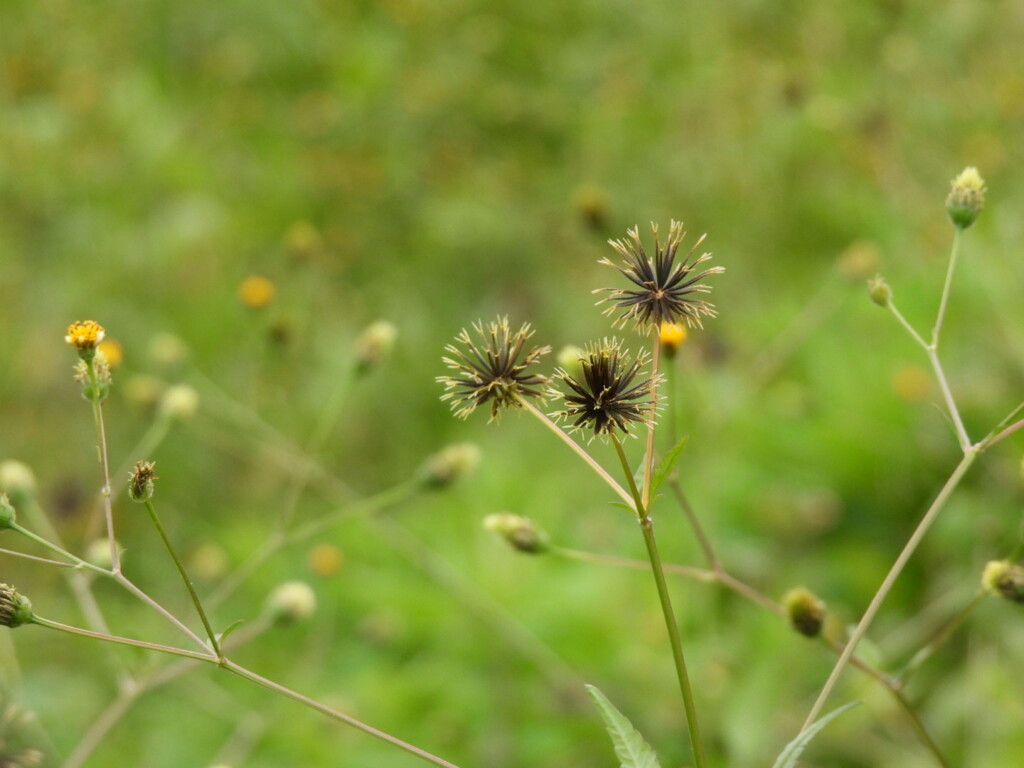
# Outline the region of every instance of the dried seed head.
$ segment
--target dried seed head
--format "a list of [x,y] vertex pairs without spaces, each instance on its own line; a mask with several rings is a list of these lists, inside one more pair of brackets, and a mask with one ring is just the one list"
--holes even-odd
[[439,376],[436,380],[444,385],[446,390],[441,399],[449,402],[457,418],[465,418],[479,406],[490,402],[492,421],[498,417],[502,408],[520,407],[524,398],[544,398],[548,377],[527,372],[528,368],[552,348],[545,346],[525,350],[526,341],[534,334],[529,324],[525,323],[515,332],[510,329],[507,316],[485,325],[480,321],[473,326],[479,339],[477,343],[465,329],[456,338],[458,345],[447,345],[444,350],[452,356],[442,358],[448,367],[457,372],[456,376]]
[[154,470],[155,462],[136,461],[134,470],[130,476],[128,491],[129,497],[134,501],[142,503],[151,499],[154,492],[154,480],[159,478],[155,474]]
[[826,604],[806,588],[801,587],[790,590],[783,598],[783,604],[791,625],[799,632],[808,637],[817,637],[822,629],[826,613]]
[[601,301],[611,303],[605,314],[622,313],[616,322],[621,325],[631,321],[641,328],[658,327],[663,323],[683,323],[700,327],[702,316],[713,317],[717,314],[712,304],[698,297],[711,291],[710,287],[700,283],[705,277],[723,272],[723,267],[712,267],[698,270],[699,265],[711,258],[711,254],[705,252],[691,261],[690,258],[706,237],[701,235],[685,258],[677,264],[676,255],[685,233],[681,222],[672,221],[667,242],[662,247],[658,239],[658,227],[652,223],[654,238],[654,259],[646,255],[637,227],[628,231],[628,238],[608,241],[623,259],[624,265],[620,266],[607,259],[602,259],[600,263],[614,267],[634,285],[628,289],[611,288],[599,289],[595,292],[606,291],[611,295]]
[[985,196],[987,189],[984,181],[975,167],[968,167],[951,182],[951,190],[946,201],[946,208],[952,222],[957,228],[962,230],[971,226],[977,219],[984,206]]
[[565,408],[553,414],[553,418],[571,420],[570,430],[592,429],[594,436],[613,434],[617,428],[624,435],[628,434],[633,423],[652,425],[652,411],[655,380],[651,377],[636,381],[647,361],[645,352],[633,358],[622,350],[621,342],[613,337],[587,346],[579,361],[583,375],[575,376],[564,369],[557,369],[555,378],[563,383],[568,391],[564,393],[552,389],[553,396],[562,398]]
[[32,605],[29,599],[21,594],[13,587],[7,584],[0,584],[0,626],[15,628],[27,623],[33,619]]
[[548,538],[545,532],[539,529],[531,519],[510,513],[498,513],[487,516],[483,523],[485,529],[501,536],[510,545],[518,551],[531,554],[543,553],[548,547]]

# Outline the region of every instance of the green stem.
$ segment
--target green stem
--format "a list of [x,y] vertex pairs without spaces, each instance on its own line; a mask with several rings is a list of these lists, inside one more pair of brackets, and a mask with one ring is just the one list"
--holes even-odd
[[112,568],[114,572],[120,572],[120,555],[115,538],[112,507],[109,461],[102,408],[102,398],[100,394],[99,383],[94,361],[90,359],[86,363],[92,393],[91,400],[93,416],[96,431],[97,447],[102,480],[103,484],[101,490]]
[[[527,400],[521,399],[520,404],[532,415],[564,442],[608,484],[616,494],[626,502],[632,509],[636,510],[636,501],[617,481],[580,446],[556,424]],[[627,471],[627,475],[631,477],[631,473]]]
[[861,618],[815,702],[800,731],[804,731],[815,722],[852,654],[872,623],[877,613],[898,577],[928,530],[978,455],[976,448],[967,451],[933,502],[912,534]]
[[682,696],[696,768],[706,768],[707,764],[703,748],[697,714],[682,647],[681,640],[661,562],[654,533],[653,522],[650,515],[644,515],[640,523],[652,568],[664,619],[668,632],[679,685]]
[[458,766],[373,727],[264,677],[225,658],[108,634],[93,632],[54,621],[35,615],[31,622],[49,628],[99,640],[174,655],[218,665],[240,677],[293,700],[411,754],[443,768],[459,768]]
[[634,493],[634,501],[648,554],[652,573],[655,580],[660,604],[669,639],[688,726],[690,740],[697,768],[706,768],[706,760],[703,748],[697,713],[682,646],[681,639],[654,532],[653,520],[639,496],[628,461],[619,440],[613,433],[611,437],[625,474]]
[[151,499],[145,499],[145,506],[150,515],[151,519],[166,547],[179,572],[206,631],[212,648],[218,658],[223,661],[224,657],[217,640],[216,634],[213,630],[197,593],[191,581],[183,564],[177,555],[161,523]]
[[33,615],[31,622],[45,627],[107,642],[169,654],[197,660],[217,663],[218,659],[213,656],[180,648],[122,637],[106,633],[96,632],[65,624],[36,615]]
[[915,654],[899,674],[898,679],[901,685],[905,685],[911,675],[915,673],[952,635],[964,622],[986,596],[985,589],[979,589],[969,603],[956,615],[942,627],[930,641]]
[[[70,561],[71,567],[87,569],[102,575],[109,575],[109,571],[79,558],[61,547],[25,528],[16,522],[13,522],[9,525],[10,529],[36,543],[50,551],[63,557]],[[62,562],[61,565],[69,565]]]
[[659,329],[656,325],[653,332],[653,346],[650,383],[651,399],[648,430],[643,463],[643,478],[642,493],[640,498],[643,509],[649,511],[655,448],[655,420],[657,416],[659,374],[661,351]]
[[944,285],[936,320],[932,334],[932,346],[937,347],[941,333],[946,311],[959,250],[961,232],[960,227],[955,227],[954,234]]

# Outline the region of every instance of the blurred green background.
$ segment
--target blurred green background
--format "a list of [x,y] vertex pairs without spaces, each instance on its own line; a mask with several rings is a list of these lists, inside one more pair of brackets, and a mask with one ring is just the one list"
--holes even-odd
[[[275,584],[298,578],[314,586],[320,607],[312,621],[269,631],[237,653],[242,663],[464,766],[547,768],[617,763],[580,681],[596,683],[645,733],[669,768],[687,764],[688,750],[654,589],[649,575],[514,553],[480,528],[483,516],[501,509],[531,516],[561,545],[635,558],[644,552],[636,527],[576,458],[528,418],[454,420],[438,398],[441,348],[465,325],[500,314],[535,324],[538,344],[578,344],[613,332],[590,292],[617,280],[599,261],[628,226],[682,219],[728,271],[712,281],[720,317],[692,334],[676,361],[677,398],[670,415],[690,438],[679,474],[727,567],[774,598],[802,583],[825,598],[838,625],[858,618],[916,521],[959,458],[922,353],[862,289],[876,268],[885,274],[905,315],[924,333],[934,319],[952,232],[942,206],[951,177],[976,164],[990,185],[989,206],[965,238],[942,350],[968,428],[977,440],[1021,400],[1024,382],[1023,260],[1024,2],[733,2],[260,2],[4,0],[0,9],[0,455],[28,463],[39,478],[40,498],[76,551],[87,546],[98,484],[91,417],[70,376],[74,355],[61,338],[71,320],[97,319],[124,350],[107,410],[112,462],[158,461],[158,506],[205,594],[271,532],[296,475],[293,446],[307,446],[332,392],[344,385],[359,331],[380,318],[398,326],[395,354],[350,389],[340,420],[316,458],[360,496],[406,481],[442,445],[472,440],[483,452],[479,471],[450,489],[419,495],[376,518],[349,521],[268,561],[216,614],[217,626],[254,616]],[[139,700],[87,763],[96,766],[409,766],[415,759],[215,671],[201,670]],[[771,615],[715,587],[680,580],[672,582],[713,765],[766,766],[797,730],[834,660]],[[985,561],[1006,556],[1020,538],[1022,439],[1016,435],[978,462],[886,604],[864,654],[894,670],[973,595]],[[1024,613],[989,599],[907,690],[955,766],[1018,767],[1024,748]],[[0,640],[9,695],[37,715],[57,766],[115,692],[106,650],[87,641],[27,627]],[[884,690],[850,670],[833,702],[863,697],[868,704],[836,722],[808,753],[806,765],[909,768],[934,765]],[[116,513],[129,576],[187,618],[189,602],[141,509],[120,501]],[[41,615],[82,624],[61,574],[5,555],[2,577],[30,596]],[[148,457],[131,453],[152,424],[162,386],[191,384],[201,403]],[[115,631],[156,640],[175,639],[147,610],[110,585],[96,587]],[[703,565],[686,521],[666,498],[657,517],[667,560]],[[238,286],[251,274],[268,277],[277,290],[267,307],[245,307]],[[303,521],[338,507],[336,497],[312,481],[297,510]],[[597,442],[592,449],[611,468],[614,454]],[[140,668],[157,661],[118,652]]]

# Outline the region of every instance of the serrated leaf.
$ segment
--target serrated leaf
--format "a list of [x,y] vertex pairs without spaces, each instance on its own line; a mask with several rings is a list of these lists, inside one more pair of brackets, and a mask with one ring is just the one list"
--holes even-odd
[[851,708],[861,703],[860,701],[853,701],[841,707],[822,717],[791,741],[782,752],[772,768],[795,768],[798,758],[808,744],[824,726]]
[[606,729],[612,740],[616,754],[621,762],[621,768],[660,768],[656,754],[626,717],[617,710],[598,688],[586,684],[587,691],[598,707],[605,722]]
[[652,498],[660,486],[672,471],[679,456],[688,441],[688,435],[686,435],[666,454],[658,464],[652,476],[651,493]]

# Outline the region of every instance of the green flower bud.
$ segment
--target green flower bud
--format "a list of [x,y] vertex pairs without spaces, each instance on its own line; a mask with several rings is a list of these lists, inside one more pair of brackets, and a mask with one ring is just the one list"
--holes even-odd
[[301,621],[309,618],[314,614],[316,607],[316,600],[315,593],[309,585],[300,581],[291,581],[280,584],[268,597],[265,606],[266,613],[277,622],[286,623]]
[[868,292],[872,301],[882,307],[887,307],[891,301],[892,295],[892,291],[889,285],[881,275],[877,275],[868,282]]
[[539,554],[545,552],[548,548],[548,538],[545,532],[539,529],[531,519],[510,513],[497,513],[486,517],[483,524],[485,529],[501,536],[517,551],[532,554]]
[[806,588],[801,587],[790,590],[783,598],[783,605],[792,626],[799,632],[808,637],[816,637],[821,633],[826,613],[826,604]]
[[1022,566],[1005,561],[990,561],[985,567],[981,581],[983,587],[992,594],[1002,597],[1013,602],[1024,603],[1024,570]]
[[971,226],[977,219],[984,206],[986,186],[984,181],[975,167],[968,167],[951,182],[951,190],[946,201],[946,208],[952,222],[957,228],[962,230]]
[[35,497],[37,490],[37,482],[31,469],[20,461],[8,460],[0,463],[0,491],[7,493],[15,506],[23,507]]
[[0,584],[0,626],[15,628],[30,622],[33,618],[32,606],[30,600],[22,595],[12,586],[5,584]]
[[0,493],[0,530],[9,529],[16,520],[16,513],[15,508],[11,505],[7,494]]
[[423,482],[430,487],[446,487],[474,471],[480,461],[480,449],[472,443],[457,443],[447,446],[432,456],[425,462],[420,471],[420,475]]
[[393,323],[382,320],[373,323],[366,328],[355,341],[358,373],[365,373],[380,364],[390,353],[394,346],[398,333],[398,329]]
[[155,462],[137,461],[129,481],[128,492],[129,498],[136,502],[143,503],[151,499],[154,493],[154,480],[159,479],[155,474],[154,470]]

